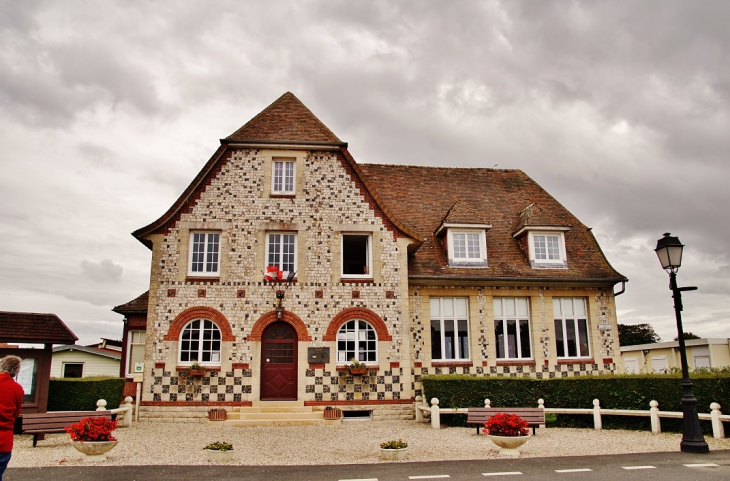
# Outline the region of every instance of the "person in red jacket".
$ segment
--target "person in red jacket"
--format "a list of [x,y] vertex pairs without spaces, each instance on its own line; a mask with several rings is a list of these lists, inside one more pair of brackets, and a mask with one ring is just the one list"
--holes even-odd
[[19,415],[21,411],[24,393],[22,388],[13,378],[19,373],[21,362],[21,358],[10,355],[0,359],[0,481],[2,481],[3,474],[10,460],[13,444],[13,433],[15,420]]

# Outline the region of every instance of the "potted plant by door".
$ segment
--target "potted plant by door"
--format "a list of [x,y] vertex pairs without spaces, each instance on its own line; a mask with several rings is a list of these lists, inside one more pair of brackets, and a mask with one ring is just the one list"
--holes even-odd
[[368,371],[367,365],[358,361],[354,358],[351,359],[351,364],[347,366],[347,370],[350,375],[365,375]]
[[74,448],[85,455],[84,462],[102,461],[106,460],[106,453],[116,446],[118,442],[111,434],[117,427],[117,421],[113,421],[106,417],[100,417],[89,417],[83,418],[77,423],[65,427],[66,432],[69,433]]
[[324,410],[324,418],[327,419],[339,419],[342,415],[342,411],[338,408],[330,406],[326,406]]
[[399,438],[398,440],[392,440],[381,443],[380,448],[381,460],[392,461],[399,461],[404,459],[407,453],[408,444]]
[[217,442],[209,444],[203,448],[206,452],[210,462],[220,463],[229,462],[232,460],[234,453],[233,445],[227,442],[217,441]]
[[227,420],[227,411],[223,408],[211,408],[208,413],[208,419],[212,421],[223,421]]
[[519,456],[519,452],[518,448],[524,444],[529,438],[528,422],[516,414],[498,413],[485,422],[483,432],[488,435],[490,440],[500,447],[499,454],[507,456]]
[[205,373],[205,367],[202,365],[196,362],[194,362],[188,369],[188,375],[195,377],[196,376],[203,376]]

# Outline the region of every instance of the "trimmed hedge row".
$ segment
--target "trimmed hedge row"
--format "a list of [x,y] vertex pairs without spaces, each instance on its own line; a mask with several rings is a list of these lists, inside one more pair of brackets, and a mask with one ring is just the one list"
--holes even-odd
[[97,410],[96,402],[100,399],[106,400],[108,409],[118,408],[121,403],[125,380],[121,378],[99,377],[89,377],[85,378],[74,378],[50,379],[47,411],[84,411]]
[[[539,398],[544,399],[546,407],[579,408],[593,408],[592,399],[599,399],[602,408],[615,409],[648,410],[650,401],[657,400],[661,411],[682,411],[681,375],[664,374],[660,375],[636,375],[594,376],[548,379],[489,377],[479,378],[466,375],[431,375],[422,377],[424,398],[428,403],[433,397],[438,398],[440,408],[471,407],[483,407],[485,398],[489,398],[493,407],[537,407]],[[709,413],[711,402],[718,402],[727,412],[730,407],[730,373],[697,373],[692,375],[693,390],[698,402],[698,413]],[[649,417],[603,416],[603,428],[648,429],[650,425]],[[593,421],[590,415],[558,415],[556,426],[593,427]],[[682,431],[682,420],[662,418],[662,431]],[[711,432],[710,421],[701,423],[704,431]],[[457,425],[460,419],[455,419]]]

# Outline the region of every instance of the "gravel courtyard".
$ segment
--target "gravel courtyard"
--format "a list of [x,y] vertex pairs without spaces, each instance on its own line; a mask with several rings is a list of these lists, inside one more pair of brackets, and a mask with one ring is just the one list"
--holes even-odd
[[[498,448],[482,435],[477,436],[474,428],[446,427],[436,431],[427,424],[420,424],[413,421],[349,421],[337,426],[236,428],[207,424],[134,423],[132,427],[116,429],[115,435],[120,442],[109,454],[105,465],[203,465],[208,463],[203,447],[209,443],[220,440],[232,443],[235,449],[233,465],[306,465],[379,463],[379,442],[400,438],[409,443],[407,462],[498,458]],[[628,431],[556,428],[540,429],[521,449],[522,457],[544,457],[679,451],[680,434],[653,434],[648,431]],[[49,434],[36,448],[32,448],[32,436],[16,436],[10,468],[82,464],[83,455],[74,449],[67,434]],[[706,438],[711,450],[730,449],[730,439]]]

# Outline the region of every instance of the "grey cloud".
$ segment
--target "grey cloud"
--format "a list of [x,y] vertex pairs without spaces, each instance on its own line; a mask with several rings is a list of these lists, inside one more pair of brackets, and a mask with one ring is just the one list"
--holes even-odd
[[81,266],[85,275],[89,276],[93,280],[100,283],[118,283],[121,279],[123,271],[123,267],[114,263],[109,259],[104,259],[99,262],[95,262],[84,260],[81,262]]

